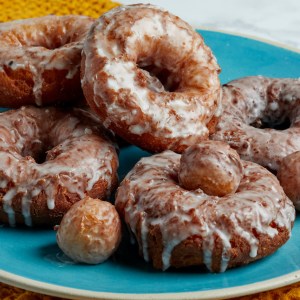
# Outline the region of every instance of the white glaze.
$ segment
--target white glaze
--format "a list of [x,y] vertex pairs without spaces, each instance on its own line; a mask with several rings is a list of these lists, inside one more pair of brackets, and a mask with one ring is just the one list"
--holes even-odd
[[[92,100],[93,106],[99,107],[99,102],[104,105],[107,114],[106,119],[102,120],[107,127],[113,123],[122,128],[126,126],[131,133],[138,136],[149,132],[152,136],[179,140],[181,145],[190,144],[201,137],[208,135],[208,130],[206,126],[220,103],[220,93],[218,75],[219,68],[214,57],[198,35],[184,22],[171,15],[164,13],[156,7],[149,5],[137,5],[117,8],[102,16],[93,26],[85,43],[83,51],[85,55],[85,71],[82,78],[83,90],[91,89],[94,95]],[[183,77],[177,92],[167,92],[159,81],[144,70],[139,68],[137,64],[142,66],[153,65],[162,68],[166,68],[174,74],[169,77],[171,81]],[[96,68],[93,64],[94,59],[103,62],[103,67]],[[137,74],[146,82],[146,86],[139,83],[136,78]],[[111,33],[115,34],[115,40],[107,38]],[[164,53],[164,47],[168,47],[168,58]],[[184,67],[187,61],[191,62],[192,66]],[[132,110],[139,111],[139,114],[131,114]],[[141,113],[145,116],[141,122]],[[125,21],[130,17],[131,22]]]
[[[296,151],[300,151],[300,129],[299,125],[300,113],[300,79],[280,79],[257,76],[242,78],[231,82],[223,87],[223,101],[224,111],[216,128],[216,132],[212,135],[212,139],[225,141],[240,154],[243,159],[253,161],[273,170],[277,170],[282,159],[286,156]],[[256,128],[250,125],[259,120],[274,125],[282,123],[286,118],[290,119],[291,125],[288,129],[282,130],[271,129],[269,128],[264,129]]]
[[[203,260],[207,268],[211,270],[212,256],[212,251],[214,247],[214,235],[218,235],[223,244],[223,251],[220,271],[225,271],[230,259],[229,255],[231,247],[230,239],[234,234],[241,237],[250,245],[249,257],[256,257],[260,245],[258,240],[253,233],[253,229],[272,238],[278,234],[277,229],[270,226],[272,221],[279,227],[284,227],[290,232],[295,216],[294,207],[283,191],[275,177],[265,169],[253,163],[243,161],[244,175],[241,181],[238,191],[234,194],[222,197],[208,196],[200,190],[188,191],[181,188],[173,178],[177,177],[179,167],[180,155],[167,151],[150,157],[141,159],[125,178],[119,187],[116,198],[116,207],[124,213],[125,220],[135,235],[141,237],[143,255],[147,261],[149,257],[147,235],[149,226],[158,226],[162,236],[163,250],[162,257],[163,269],[167,269],[170,265],[170,257],[174,248],[190,236],[197,235],[203,239],[202,249],[203,253]],[[139,234],[136,227],[142,217],[143,222]]]
[[[1,163],[0,172],[6,176],[1,181],[1,188],[5,190],[8,184],[14,183],[14,187],[7,190],[3,197],[3,209],[8,214],[10,225],[14,226],[14,210],[12,205],[15,197],[20,196],[22,200],[22,206],[17,213],[22,213],[26,224],[31,225],[30,211],[32,199],[37,198],[41,192],[46,194],[48,210],[53,210],[55,206],[55,201],[58,185],[66,188],[67,192],[76,194],[82,199],[100,179],[107,183],[107,192],[109,192],[113,175],[112,160],[117,159],[115,149],[111,142],[101,137],[95,123],[91,121],[87,124],[80,124],[79,115],[68,113],[61,113],[57,110],[51,108],[47,111],[28,107],[27,108],[0,114],[0,134],[2,138],[0,142],[0,157]],[[55,147],[48,151],[46,161],[38,165],[33,158],[27,155],[34,155],[33,141],[39,140],[42,145],[47,137],[52,141]],[[14,124],[15,128],[11,136],[6,135]],[[15,118],[21,121],[17,124],[12,122]],[[7,149],[8,144],[15,148]],[[19,143],[14,143],[15,139],[19,139]]]
[[[71,79],[79,72],[80,62],[80,55],[83,44],[83,40],[92,22],[89,18],[81,16],[51,16],[38,18],[14,21],[0,24],[0,37],[1,43],[0,54],[0,72],[4,72],[3,66],[14,71],[19,70],[25,70],[30,71],[33,81],[33,86],[32,91],[36,105],[42,106],[42,90],[44,82],[44,71],[51,70],[66,70],[65,79]],[[61,44],[58,48],[53,48],[54,38],[60,40]],[[53,36],[59,27],[60,30],[55,37]],[[66,43],[69,37],[71,42]]]

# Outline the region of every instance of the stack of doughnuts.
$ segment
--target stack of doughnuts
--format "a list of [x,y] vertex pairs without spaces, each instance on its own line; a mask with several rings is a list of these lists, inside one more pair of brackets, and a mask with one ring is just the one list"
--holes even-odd
[[[77,262],[98,263],[108,258],[116,249],[121,239],[120,216],[135,236],[140,254],[156,268],[165,270],[170,267],[205,266],[210,272],[223,272],[228,268],[249,263],[273,253],[289,239],[295,218],[295,209],[291,200],[300,207],[299,179],[291,181],[280,175],[293,165],[292,174],[297,175],[300,158],[300,81],[295,79],[276,79],[257,76],[235,80],[222,87],[218,78],[220,68],[211,50],[189,24],[166,11],[151,5],[140,4],[115,8],[96,20],[80,16],[52,16],[0,24],[0,107],[16,108],[0,115],[0,220],[13,226],[17,224],[36,225],[59,224],[57,239],[60,248]],[[115,135],[134,145],[156,154],[139,161],[120,183],[115,196],[115,206],[108,203],[110,195],[117,186],[118,151],[114,139]]]

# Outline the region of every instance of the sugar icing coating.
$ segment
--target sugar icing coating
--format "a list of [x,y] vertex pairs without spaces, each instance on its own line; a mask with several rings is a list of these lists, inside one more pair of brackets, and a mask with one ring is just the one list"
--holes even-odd
[[200,143],[189,147],[182,153],[178,177],[179,183],[184,189],[193,190],[200,188],[208,195],[221,196],[231,193],[235,193],[235,192],[239,186],[243,173],[243,167],[239,156],[236,151],[231,148],[228,144],[216,141],[204,141]]
[[[61,98],[61,94],[70,98],[74,97],[74,89],[77,91],[80,87],[79,75],[80,69],[81,53],[83,45],[83,41],[89,28],[94,21],[90,18],[82,16],[57,16],[51,15],[37,18],[0,23],[0,74],[4,79],[0,86],[1,95],[0,106],[13,107],[28,104],[34,104],[41,106],[59,100],[66,100]],[[5,91],[5,89],[12,89],[11,93],[22,99],[14,100],[12,96]],[[65,85],[60,86],[55,80],[66,81]],[[60,91],[53,90],[53,85],[57,85]],[[69,85],[73,87],[72,91]],[[52,99],[49,99],[50,94]]]
[[[178,184],[178,175],[180,164],[180,155],[170,151],[166,151],[160,154],[141,159],[123,180],[117,192],[115,206],[138,240],[141,253],[146,261],[152,259],[155,266],[165,270],[171,266],[176,265],[174,257],[180,248],[182,259],[193,256],[192,264],[203,264],[210,270],[216,272],[225,271],[227,267],[249,262],[268,254],[264,252],[267,246],[263,241],[267,240],[272,248],[276,243],[276,249],[288,239],[295,216],[294,206],[284,193],[276,177],[264,168],[254,163],[242,161],[244,175],[236,192],[220,197],[207,195],[201,189],[193,190],[186,190]],[[279,236],[285,231],[289,233],[278,243]],[[197,246],[193,253],[191,246],[194,242]],[[186,266],[180,259],[180,266]]]
[[[220,100],[220,86],[218,75],[220,70],[215,58],[210,50],[204,43],[202,37],[191,28],[187,23],[165,11],[151,5],[133,5],[119,7],[110,11],[97,20],[92,27],[84,44],[82,66],[82,84],[84,93],[90,106],[98,113],[104,125],[113,130],[125,139],[146,149],[156,151],[160,151],[167,148],[178,150],[208,137],[209,131],[208,124],[219,108]],[[163,76],[162,83],[158,78]]]
[[[230,82],[223,87],[223,102],[224,110],[216,127],[216,131],[211,138],[215,140],[221,140],[225,141],[240,154],[243,159],[253,161],[272,170],[277,170],[283,157],[300,150],[300,79],[289,79],[269,78],[260,76],[243,78]],[[290,124],[289,128],[282,130],[278,130],[270,128],[254,128],[266,124],[275,127],[284,122],[289,119]]]
[[[60,219],[66,211],[72,204],[88,195],[107,197],[115,184],[118,159],[113,143],[107,138],[99,125],[75,109],[71,111],[63,111],[53,108],[44,109],[31,107],[22,107],[21,109],[0,113],[0,219],[8,222],[12,227],[18,223],[24,223],[29,226],[39,223],[52,223]],[[46,157],[39,162],[39,156],[45,152]]]
[[97,264],[101,263],[110,257],[117,248],[121,239],[121,222],[118,214],[114,207],[111,203],[88,197],[74,204],[64,216],[57,232],[57,242],[62,251],[76,262],[81,262],[89,264]]
[[297,151],[283,158],[280,164],[278,171],[277,176],[284,190],[287,195],[293,202],[297,210],[300,210],[300,151]]

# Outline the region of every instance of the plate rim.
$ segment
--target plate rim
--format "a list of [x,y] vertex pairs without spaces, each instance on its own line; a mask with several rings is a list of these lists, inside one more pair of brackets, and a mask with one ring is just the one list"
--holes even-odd
[[147,299],[164,300],[204,300],[225,299],[248,295],[282,287],[298,282],[300,279],[300,270],[291,273],[255,283],[243,285],[237,287],[223,288],[214,290],[202,291],[167,293],[116,293],[93,291],[60,286],[31,279],[5,271],[0,270],[0,278],[1,282],[38,293],[59,297],[66,298],[72,297],[74,299],[87,299],[110,300],[143,300]]
[[193,28],[197,31],[201,31],[201,30],[214,32],[221,33],[234,36],[239,37],[245,38],[274,46],[280,48],[294,52],[297,54],[300,54],[300,48],[295,47],[276,41],[271,40],[267,38],[259,37],[254,35],[241,33],[237,32],[233,30],[224,30],[212,27],[206,26],[198,26],[195,28]]
[[[23,289],[39,293],[64,298],[69,298],[70,296],[74,299],[87,299],[110,300],[143,300],[147,299],[164,300],[206,300],[225,299],[253,294],[283,287],[300,281],[300,270],[259,282],[234,287],[203,291],[184,292],[168,293],[115,293],[94,291],[82,289],[71,288],[32,279],[2,270],[0,270],[0,282]],[[223,30],[211,27],[201,26],[197,26],[196,31],[205,31],[219,33],[248,39],[267,44],[293,52],[300,55],[300,49],[289,45],[248,34],[243,34],[238,32],[227,30]]]

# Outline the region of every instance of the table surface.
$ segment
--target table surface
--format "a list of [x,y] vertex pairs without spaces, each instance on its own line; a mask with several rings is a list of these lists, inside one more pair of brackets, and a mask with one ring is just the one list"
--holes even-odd
[[211,0],[207,1],[201,0],[187,0],[183,1],[173,0],[158,0],[144,1],[124,0],[120,2],[125,4],[142,3],[151,3],[162,7],[177,15],[188,22],[195,28],[204,27],[214,30],[219,30],[233,32],[265,39],[292,47],[300,49],[300,40],[299,36],[300,30],[300,1],[296,0],[245,0],[241,1],[237,0]]

